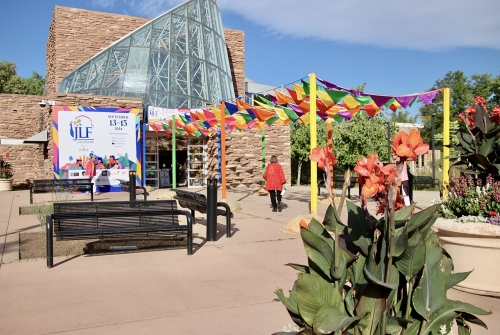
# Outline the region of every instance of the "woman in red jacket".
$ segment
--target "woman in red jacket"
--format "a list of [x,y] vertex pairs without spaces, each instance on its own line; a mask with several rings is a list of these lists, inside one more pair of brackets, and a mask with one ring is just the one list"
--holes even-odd
[[[278,162],[277,156],[273,155],[270,160],[270,164],[266,168],[266,170],[263,177],[266,181],[266,190],[270,193],[272,208],[273,206],[273,212],[277,211],[281,212],[281,193],[283,186],[286,182],[282,167]],[[278,202],[276,204],[276,197]]]

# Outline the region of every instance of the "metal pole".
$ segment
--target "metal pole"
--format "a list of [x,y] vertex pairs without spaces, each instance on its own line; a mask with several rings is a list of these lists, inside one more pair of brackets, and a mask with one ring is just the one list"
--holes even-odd
[[[443,185],[449,182],[449,173],[450,161],[448,157],[450,149],[446,146],[450,144],[450,88],[444,88],[443,95],[443,172]],[[447,198],[446,191],[443,194],[443,199]]]
[[207,237],[207,241],[216,241],[216,236],[217,228],[216,230],[217,222],[216,218],[217,204],[217,178],[211,177],[207,179]]
[[53,227],[52,216],[47,214],[46,219],[46,244],[47,264],[47,268],[52,268],[53,266]]
[[390,126],[390,122],[387,123],[388,133],[388,163],[391,163],[391,137]]
[[434,134],[434,121],[435,113],[432,113],[431,118],[431,137],[432,155],[432,173],[433,183],[435,180],[435,153]]
[[132,201],[130,202],[136,201],[136,184],[135,171],[131,170],[129,172],[129,201]]
[[176,142],[176,119],[175,115],[172,115],[172,166],[172,184],[173,188],[177,188],[177,170],[176,151],[176,147],[177,149]]

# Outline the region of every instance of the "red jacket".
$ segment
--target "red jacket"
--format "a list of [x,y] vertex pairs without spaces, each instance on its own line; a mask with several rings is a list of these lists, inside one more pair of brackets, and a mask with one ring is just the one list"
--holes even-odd
[[278,163],[271,163],[267,165],[266,170],[263,177],[266,181],[266,191],[275,190],[282,190],[283,185],[286,181],[281,165]]

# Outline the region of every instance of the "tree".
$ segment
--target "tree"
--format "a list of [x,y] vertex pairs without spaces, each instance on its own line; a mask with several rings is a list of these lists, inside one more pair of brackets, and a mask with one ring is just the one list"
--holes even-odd
[[[486,107],[491,108],[500,103],[500,75],[495,78],[490,74],[477,74],[473,75],[469,78],[461,71],[450,72],[449,71],[443,79],[438,79],[435,83],[429,90],[433,90],[447,87],[451,89],[450,96],[450,119],[455,120],[461,112],[465,111],[472,102],[476,96],[482,96],[487,100]],[[431,143],[431,117],[434,112],[435,116],[435,133],[443,133],[443,92],[437,94],[433,102],[429,105],[420,107],[421,118],[424,124],[424,128],[421,133],[425,143]]]
[[390,110],[386,110],[381,113],[381,117],[382,116],[390,122],[393,123],[413,123],[411,124],[417,123],[418,116],[417,115],[411,116],[409,111],[407,110],[399,110],[395,112],[393,112]]
[[17,75],[16,66],[15,62],[2,61],[0,64],[0,93],[15,94],[42,95],[44,89],[45,83],[45,79],[41,75],[36,72],[33,72],[31,77],[23,78]]
[[[310,171],[307,167],[304,172],[302,169],[304,162],[309,162],[308,157],[311,151],[310,146],[310,125],[306,125],[302,123],[298,122],[291,126],[291,146],[292,168],[297,174],[296,180],[296,184],[300,186],[301,180],[301,175]],[[317,146],[325,146],[327,141],[326,128],[326,124],[322,122],[317,125]]]
[[[368,114],[361,112],[351,119],[340,124],[336,124],[333,128],[333,150],[337,157],[337,163],[336,170],[342,172],[349,168],[354,167],[361,156],[367,156],[371,153],[377,153],[381,161],[388,161],[389,157],[388,148],[388,120],[381,116],[370,118]],[[391,125],[391,139],[396,130],[394,122]]]

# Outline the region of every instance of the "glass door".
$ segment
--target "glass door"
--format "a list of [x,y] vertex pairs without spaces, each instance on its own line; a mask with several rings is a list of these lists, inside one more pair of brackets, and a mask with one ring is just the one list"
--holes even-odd
[[202,187],[206,186],[207,173],[206,172],[207,157],[206,150],[206,143],[203,137],[189,137],[188,140],[187,151],[188,157],[187,168],[188,187]]
[[150,186],[154,188],[159,188],[159,173],[158,150],[158,137],[146,138],[146,162],[145,166],[146,172],[145,185]]

